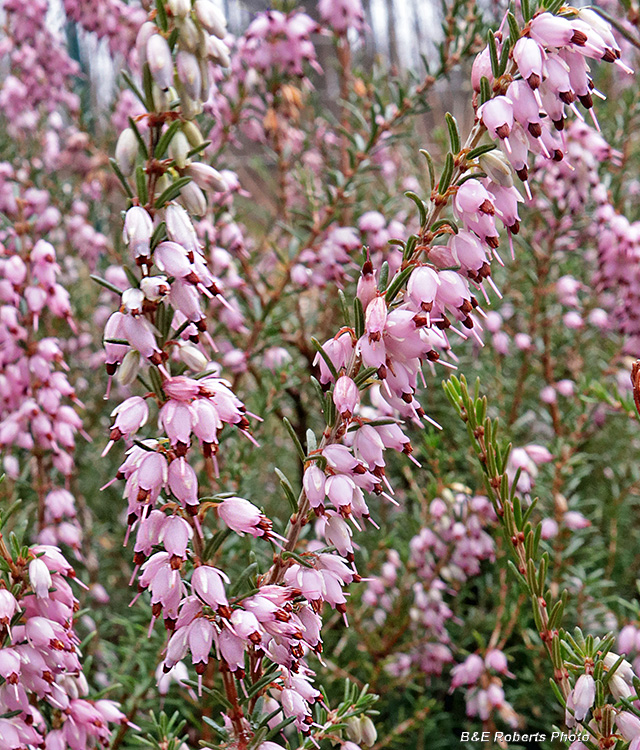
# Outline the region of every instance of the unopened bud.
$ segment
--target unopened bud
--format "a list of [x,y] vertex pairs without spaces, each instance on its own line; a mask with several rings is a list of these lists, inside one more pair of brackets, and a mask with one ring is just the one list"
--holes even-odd
[[194,99],[188,95],[181,83],[179,83],[177,88],[181,104],[181,112],[183,117],[187,120],[191,120],[201,113],[203,109],[201,99]]
[[171,182],[169,178],[165,173],[158,178],[156,182],[156,196],[160,195],[170,186]]
[[186,136],[192,148],[196,148],[204,142],[204,139],[196,123],[189,121],[183,124],[182,129]]
[[131,175],[135,168],[138,151],[138,141],[135,134],[131,128],[126,128],[120,135],[117,142],[115,153],[115,158],[119,168],[125,176]]
[[200,67],[196,57],[193,53],[182,50],[176,55],[176,66],[178,77],[182,85],[184,91],[193,99],[199,99],[201,92],[201,76]]
[[210,59],[223,67],[230,67],[230,63],[229,50],[226,44],[222,41],[213,36],[209,36],[207,43],[207,53]]
[[138,56],[138,60],[141,67],[147,60],[147,44],[149,40],[158,31],[156,26],[152,21],[148,21],[143,23],[138,32],[136,40],[136,48]]
[[180,193],[180,201],[188,212],[198,217],[202,216],[206,213],[207,207],[206,199],[201,189],[197,186],[195,182],[191,181],[184,186]]
[[143,292],[146,299],[153,302],[157,302],[170,293],[170,287],[166,277],[161,275],[156,276],[151,276],[143,277],[140,282],[140,288]]
[[154,82],[152,88],[152,95],[154,107],[157,112],[169,111],[171,102],[178,97],[177,96],[174,89],[170,88],[166,91],[161,90]]
[[124,357],[116,375],[117,380],[122,386],[127,386],[134,382],[140,369],[140,362],[141,358],[140,353],[136,350],[130,350]]
[[193,179],[202,190],[216,192],[224,192],[228,187],[223,177],[217,170],[210,166],[199,162],[191,164],[184,172]]
[[171,12],[173,16],[182,18],[187,16],[191,9],[191,4],[190,0],[167,0],[167,6]]
[[195,14],[197,19],[200,23],[209,33],[213,34],[220,39],[224,39],[226,32],[226,19],[220,10],[209,0],[196,0],[194,7]]
[[205,355],[200,350],[197,346],[190,342],[179,343],[179,358],[189,369],[195,372],[202,372],[207,368],[209,361]]
[[159,34],[155,34],[149,38],[146,46],[147,60],[152,77],[161,90],[167,91],[173,82],[173,62],[170,48],[168,42]]
[[186,18],[180,27],[179,40],[180,48],[191,52],[195,52],[200,44],[201,38],[198,27],[196,25],[190,18]]
[[357,744],[361,743],[361,725],[360,721],[358,717],[351,717],[346,720],[346,731],[348,738]]
[[512,187],[514,183],[512,169],[504,154],[501,151],[495,150],[480,156],[479,163],[481,168],[490,178],[493,182],[504,187]]
[[169,155],[175,162],[177,167],[181,169],[186,168],[188,161],[187,154],[190,152],[190,145],[185,135],[182,131],[178,131],[173,137],[169,145]]
[[373,722],[369,716],[363,715],[360,720],[361,724],[361,743],[370,747],[375,744],[377,737],[377,732]]

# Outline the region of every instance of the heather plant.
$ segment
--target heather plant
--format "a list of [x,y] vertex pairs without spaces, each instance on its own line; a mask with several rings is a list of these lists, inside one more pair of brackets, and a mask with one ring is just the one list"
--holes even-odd
[[[5,4],[0,247],[0,436],[4,470],[0,519],[0,748],[239,748],[397,748],[467,744],[623,749],[640,746],[636,500],[638,492],[638,249],[635,51],[639,45],[635,8],[572,8],[558,1],[484,10],[470,2],[442,3],[440,40],[424,54],[424,70],[391,73],[383,60],[366,65],[367,12],[358,0],[323,0],[312,9],[281,2],[232,32],[214,0],[101,3]],[[97,78],[77,44],[84,38],[100,40],[119,79],[109,112],[91,85]]]

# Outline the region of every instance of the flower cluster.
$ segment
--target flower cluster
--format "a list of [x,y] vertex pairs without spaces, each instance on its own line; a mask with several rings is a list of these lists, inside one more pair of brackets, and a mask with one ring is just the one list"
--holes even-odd
[[56,546],[38,545],[28,548],[25,556],[11,557],[4,543],[0,541],[0,552],[9,571],[0,582],[0,676],[4,679],[0,691],[0,740],[5,750],[22,750],[27,747],[65,748],[83,750],[108,746],[111,734],[110,724],[128,723],[116,702],[104,699],[95,701],[88,698],[89,689],[80,663],[79,638],[74,628],[74,614],[80,606],[69,583],[76,575]]
[[495,522],[495,515],[487,498],[446,491],[442,497],[435,498],[429,505],[429,522],[409,541],[410,557],[405,567],[395,549],[390,551],[378,577],[370,579],[363,597],[364,603],[374,608],[373,619],[380,627],[397,607],[399,597],[403,594],[412,596],[413,602],[410,611],[410,631],[418,643],[408,651],[396,653],[386,666],[388,673],[398,676],[408,674],[414,665],[426,675],[441,675],[446,664],[453,662],[452,638],[448,628],[454,621],[451,599],[465,582],[481,573],[481,561],[494,559],[494,542],[485,529]]
[[489,648],[482,658],[481,654],[471,653],[463,662],[455,666],[451,671],[451,691],[464,686],[465,690],[466,710],[468,717],[477,717],[484,722],[490,721],[495,711],[505,723],[514,729],[520,725],[520,718],[506,699],[501,678],[505,676],[514,677],[509,671],[507,657],[499,648]]
[[[17,183],[8,181],[4,184],[11,189],[12,205],[5,208],[14,222],[3,233],[0,259],[0,444],[5,451],[4,466],[9,477],[15,481],[21,473],[21,456],[26,452],[35,454],[39,470],[34,480],[39,499],[38,523],[41,541],[51,544],[64,543],[79,553],[82,531],[76,517],[75,500],[67,488],[74,470],[74,452],[77,433],[83,433],[82,420],[73,405],[81,405],[67,376],[62,344],[57,338],[47,335],[48,323],[54,318],[64,319],[75,332],[68,292],[60,282],[60,271],[54,246],[39,235],[51,229],[41,199],[44,192],[29,188],[16,198],[12,191],[20,189]],[[52,481],[52,473],[57,473],[64,481],[64,488]],[[54,211],[53,225],[60,216]]]
[[78,74],[79,67],[68,55],[61,36],[50,29],[47,20],[48,0],[35,0],[29,3],[23,3],[16,0],[8,0],[3,4],[9,34],[3,38],[0,55],[9,55],[10,73],[4,78],[0,91],[0,106],[11,133],[17,137],[34,130],[43,114],[49,114],[59,108],[68,109],[71,113],[79,111],[79,99],[69,84],[70,78]]
[[342,36],[346,34],[350,29],[361,31],[364,27],[365,23],[364,12],[362,5],[361,0],[319,0],[318,6],[318,10],[323,20],[337,35]]
[[307,65],[321,73],[311,35],[318,31],[318,27],[311,17],[299,10],[287,14],[274,10],[258,14],[249,26],[240,42],[238,52],[241,60],[249,67],[263,74],[280,75],[303,76]]
[[[493,139],[497,141],[520,178],[526,183],[528,176],[528,157],[529,151],[550,161],[562,161],[566,151],[566,142],[562,135],[565,125],[567,107],[580,117],[576,101],[591,112],[593,119],[597,125],[593,108],[594,85],[589,75],[588,59],[614,63],[627,72],[632,72],[620,59],[620,49],[608,24],[591,9],[582,9],[571,15],[556,15],[546,12],[537,13],[528,24],[510,52],[514,68],[521,77],[508,84],[504,92],[484,103],[478,110],[479,117]],[[490,51],[488,47],[476,58],[472,79],[475,91],[480,92],[483,77],[490,84],[494,83]],[[498,53],[502,49],[498,40]]]
[[111,0],[99,3],[87,3],[80,0],[64,0],[64,9],[67,17],[80,25],[87,31],[95,33],[99,39],[107,39],[111,51],[128,57],[135,48],[135,41],[139,28],[146,19],[146,13],[141,7],[118,0]]

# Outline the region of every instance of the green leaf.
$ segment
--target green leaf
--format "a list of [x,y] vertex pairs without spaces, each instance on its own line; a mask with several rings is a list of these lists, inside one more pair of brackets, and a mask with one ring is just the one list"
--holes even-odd
[[135,174],[136,186],[139,200],[142,205],[146,205],[148,198],[148,194],[146,178],[143,168],[140,164],[136,167]]
[[520,37],[520,29],[516,19],[513,13],[509,11],[507,17],[509,28],[511,45],[515,46]]
[[456,119],[448,112],[445,115],[445,120],[448,128],[451,147],[451,151],[455,154],[458,154],[461,148],[460,135]]
[[488,80],[484,75],[481,78],[480,103],[483,104],[490,100],[492,96],[491,88],[490,84]]
[[181,122],[176,120],[170,124],[161,136],[154,150],[154,157],[158,159],[163,159],[173,138],[181,127]]
[[119,295],[122,295],[123,291],[110,282],[96,275],[92,274],[89,276],[92,280],[105,288]]
[[496,149],[496,145],[492,143],[490,144],[484,144],[477,146],[469,151],[466,156],[467,161],[471,161],[476,159],[483,155],[492,151]]
[[166,11],[163,0],[156,0],[157,15],[158,23],[163,32],[168,32],[168,20]]
[[490,28],[487,34],[488,45],[492,72],[494,79],[498,78],[500,74],[497,47],[494,33]]
[[378,284],[378,288],[380,291],[384,291],[388,285],[389,273],[390,270],[388,261],[384,261],[381,268],[380,272],[380,276]]
[[292,486],[288,479],[281,470],[276,467],[274,470],[278,476],[282,487],[291,507],[292,513],[298,513],[298,501],[296,497]]
[[450,186],[452,180],[454,168],[454,162],[453,155],[449,152],[446,157],[444,166],[438,186],[438,192],[440,195],[444,195]]
[[358,297],[354,297],[354,302],[355,324],[355,332],[358,339],[364,334],[365,328],[365,318],[362,303]]
[[420,226],[424,227],[426,223],[427,215],[426,208],[424,203],[420,197],[415,193],[411,191],[407,191],[403,194],[414,202],[418,208],[420,220]]
[[337,380],[339,376],[334,364],[331,359],[318,340],[312,337],[311,342],[314,347],[323,359],[325,362],[334,379]]
[[180,193],[183,187],[191,181],[191,178],[186,176],[178,179],[172,184],[167,187],[155,202],[155,207],[158,209],[162,208],[167,203],[175,199]]
[[299,457],[302,463],[304,463],[306,456],[305,452],[292,425],[287,417],[283,417],[283,422],[293,442]]
[[389,285],[385,294],[385,298],[388,304],[391,304],[406,282],[416,266],[411,265],[396,273],[396,274]]
[[420,149],[420,152],[424,157],[427,162],[428,169],[430,181],[430,188],[432,192],[435,187],[435,170],[433,160],[429,152],[424,149]]
[[126,195],[131,199],[133,199],[134,195],[128,182],[126,178],[120,169],[115,159],[113,158],[109,158],[109,162],[114,172],[118,178],[122,185]]

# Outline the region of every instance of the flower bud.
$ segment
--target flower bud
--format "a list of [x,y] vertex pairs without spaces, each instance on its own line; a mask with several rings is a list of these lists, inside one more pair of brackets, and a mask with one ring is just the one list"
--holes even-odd
[[139,371],[141,358],[139,352],[136,350],[130,350],[125,356],[117,372],[116,378],[121,385],[127,386],[134,382]]
[[203,111],[202,103],[199,98],[195,99],[189,96],[187,92],[184,89],[181,83],[178,83],[177,90],[181,105],[182,116],[187,120],[192,120]]
[[217,170],[210,166],[200,162],[196,162],[187,168],[185,174],[191,177],[198,186],[203,190],[208,190],[214,192],[223,192],[227,190],[227,185],[223,177]]
[[375,744],[377,737],[377,732],[373,722],[369,716],[363,715],[361,718],[361,730],[362,744],[370,747]]
[[158,275],[159,276],[153,276],[143,277],[140,282],[140,287],[146,299],[153,302],[158,302],[169,294],[170,288],[166,277]]
[[361,727],[360,722],[358,717],[353,716],[346,720],[346,732],[349,739],[358,744],[361,742]]
[[185,168],[188,162],[187,155],[190,150],[190,145],[185,135],[182,131],[178,131],[173,137],[169,145],[169,155],[175,162],[177,167],[181,169]]
[[142,257],[149,257],[150,253],[150,242],[153,231],[153,224],[149,213],[143,208],[139,206],[133,206],[126,213],[124,225],[124,238],[135,258]]
[[180,199],[185,208],[192,214],[199,217],[205,215],[207,208],[206,199],[200,188],[192,181],[185,185],[180,192]]
[[134,172],[138,151],[138,141],[135,134],[131,128],[126,128],[120,135],[117,142],[115,153],[115,158],[119,168],[125,176],[129,176]]
[[194,4],[194,9],[196,17],[200,24],[210,33],[222,40],[226,34],[226,19],[219,9],[209,0],[197,0]]
[[199,98],[201,93],[201,78],[200,67],[197,59],[193,53],[182,50],[176,55],[176,66],[178,77],[182,85],[185,92],[194,100]]
[[190,0],[167,0],[166,4],[169,9],[174,17],[184,18],[188,15],[191,10],[191,4]]
[[183,123],[182,129],[188,140],[192,148],[196,148],[204,142],[204,139],[196,123],[190,121]]
[[36,558],[29,563],[29,579],[33,590],[37,598],[49,598],[49,589],[52,584],[51,574],[45,562],[41,558]]
[[336,408],[341,416],[349,418],[353,415],[355,409],[359,402],[359,391],[357,386],[353,380],[347,376],[341,376],[337,381],[334,388],[333,398]]
[[173,88],[166,91],[161,90],[154,82],[152,88],[152,97],[155,110],[160,112],[169,110],[171,102],[178,97]]
[[138,32],[136,40],[136,48],[138,56],[138,60],[141,67],[147,60],[147,44],[150,38],[156,33],[157,29],[156,25],[152,21],[148,21],[143,23]]
[[191,18],[186,18],[180,27],[179,40],[180,48],[192,52],[196,51],[200,43],[200,36],[199,29]]
[[159,34],[155,34],[149,38],[146,46],[147,60],[152,77],[161,90],[167,91],[173,82],[173,62],[170,48],[168,42]]
[[224,67],[230,67],[229,49],[225,43],[213,36],[210,36],[207,41],[207,54],[212,61]]
[[181,361],[190,369],[195,372],[202,372],[207,368],[209,361],[207,357],[193,344],[189,342],[179,343],[179,350],[178,355]]
[[514,183],[511,166],[502,152],[495,150],[482,155],[479,159],[480,168],[487,174],[494,183],[504,187],[512,187]]

